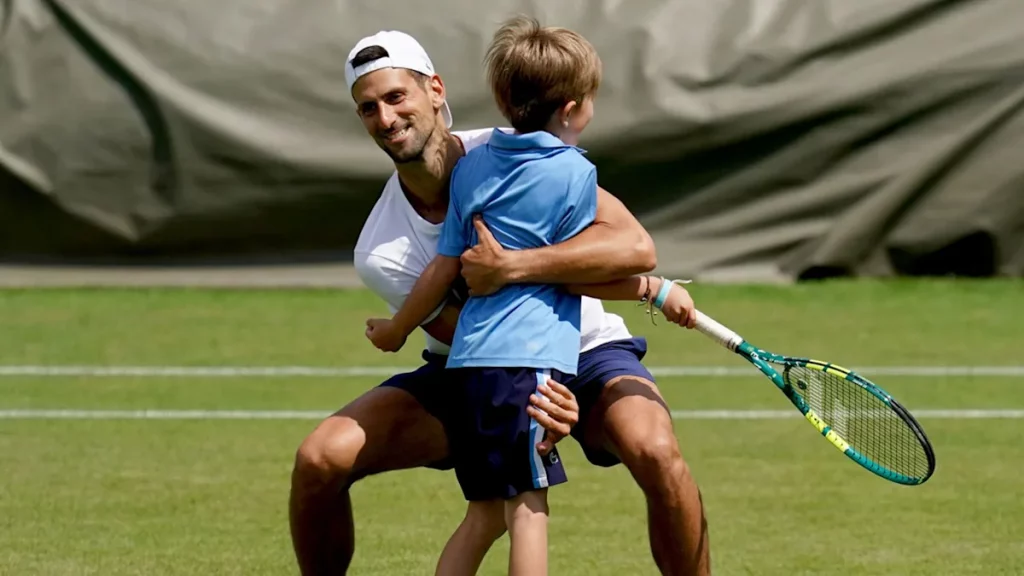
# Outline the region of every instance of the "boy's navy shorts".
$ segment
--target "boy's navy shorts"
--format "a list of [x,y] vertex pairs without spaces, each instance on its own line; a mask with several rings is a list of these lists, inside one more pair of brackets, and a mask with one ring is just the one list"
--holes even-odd
[[[602,447],[586,445],[583,437],[587,421],[605,386],[612,379],[623,376],[643,378],[655,382],[654,378],[641,362],[647,351],[647,341],[641,337],[608,342],[580,354],[576,376],[561,376],[563,380],[555,379],[571,390],[576,397],[580,411],[580,420],[573,428],[571,434],[580,443],[588,460],[598,466],[615,466],[620,460]],[[423,357],[426,363],[413,372],[397,374],[380,385],[399,388],[411,393],[423,407],[443,424],[451,441],[453,437],[451,426],[456,423],[453,418],[459,414],[451,404],[460,383],[456,381],[456,370],[445,370],[447,356],[424,352]],[[454,468],[454,459],[450,457],[430,465],[433,469],[448,470]]]
[[545,431],[526,411],[530,396],[537,393],[537,387],[546,382],[549,376],[557,380],[564,376],[557,371],[531,368],[470,367],[448,370],[456,376],[459,388],[451,399],[457,411],[450,416],[448,427],[449,446],[454,459],[456,476],[467,500],[509,499],[522,493],[546,488],[566,482],[566,475],[556,449],[542,457],[535,446],[544,439]]

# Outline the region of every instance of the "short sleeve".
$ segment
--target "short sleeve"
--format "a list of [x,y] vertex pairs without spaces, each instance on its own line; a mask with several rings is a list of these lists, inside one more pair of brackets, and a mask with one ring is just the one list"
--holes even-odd
[[566,203],[557,232],[557,242],[562,242],[578,234],[593,223],[596,217],[597,195],[596,168],[587,161],[586,166],[581,167],[578,174],[569,183],[566,198]]
[[[364,285],[381,298],[387,303],[391,312],[397,312],[411,292],[420,274],[388,258],[374,253],[358,253],[354,254],[354,266]],[[429,315],[423,324],[430,323],[440,312],[447,302],[443,303]]]

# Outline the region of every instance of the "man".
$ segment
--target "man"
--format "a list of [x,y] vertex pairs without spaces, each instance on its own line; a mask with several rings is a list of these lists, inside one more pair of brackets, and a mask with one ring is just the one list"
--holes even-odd
[[[346,77],[358,114],[372,138],[397,166],[362,230],[355,254],[356,267],[366,285],[397,309],[436,252],[436,242],[448,205],[448,185],[452,167],[469,149],[487,142],[491,128],[453,134],[444,85],[422,47],[412,38],[399,32],[382,32],[359,41],[347,60]],[[619,317],[604,312],[599,301],[585,298],[582,305],[581,350],[578,375],[563,386],[549,381],[548,402],[533,400],[543,411],[530,412],[550,432],[540,448],[545,453],[566,431],[578,407],[580,421],[571,431],[592,463],[606,467],[623,462],[647,498],[649,534],[654,560],[663,574],[710,574],[707,530],[699,491],[678,449],[670,414],[648,371],[639,363],[646,351],[644,340],[632,338]],[[293,546],[303,574],[344,574],[354,551],[354,528],[348,491],[353,482],[372,474],[413,467],[448,469],[443,364],[459,314],[458,298],[451,298],[435,311],[421,327],[427,335],[426,365],[413,373],[398,375],[361,396],[321,423],[299,446],[293,473],[290,512]],[[654,268],[653,246],[649,236],[620,202],[600,188],[595,224],[563,244],[524,251],[503,251],[480,221],[475,224],[480,243],[463,255],[464,274],[474,293],[489,293],[509,282],[602,283],[645,272]]]

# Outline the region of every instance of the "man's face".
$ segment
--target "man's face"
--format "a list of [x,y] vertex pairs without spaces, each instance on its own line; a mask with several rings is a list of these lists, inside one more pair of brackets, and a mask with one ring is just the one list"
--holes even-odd
[[427,79],[422,85],[408,69],[383,68],[363,76],[353,85],[352,94],[357,106],[357,112],[367,131],[396,164],[418,161],[422,158],[425,147],[438,124],[438,111],[443,100],[443,87],[437,78]]

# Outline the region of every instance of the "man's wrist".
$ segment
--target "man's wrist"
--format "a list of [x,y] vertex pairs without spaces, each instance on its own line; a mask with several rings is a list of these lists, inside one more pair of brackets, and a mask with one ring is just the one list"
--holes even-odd
[[506,251],[501,257],[502,260],[498,269],[499,273],[499,277],[503,285],[526,282],[528,280],[529,272],[528,264],[525,257],[528,256],[527,251]]
[[662,277],[659,277],[660,286],[659,284],[656,294],[653,298],[652,303],[655,308],[662,309],[672,288],[672,282]]

